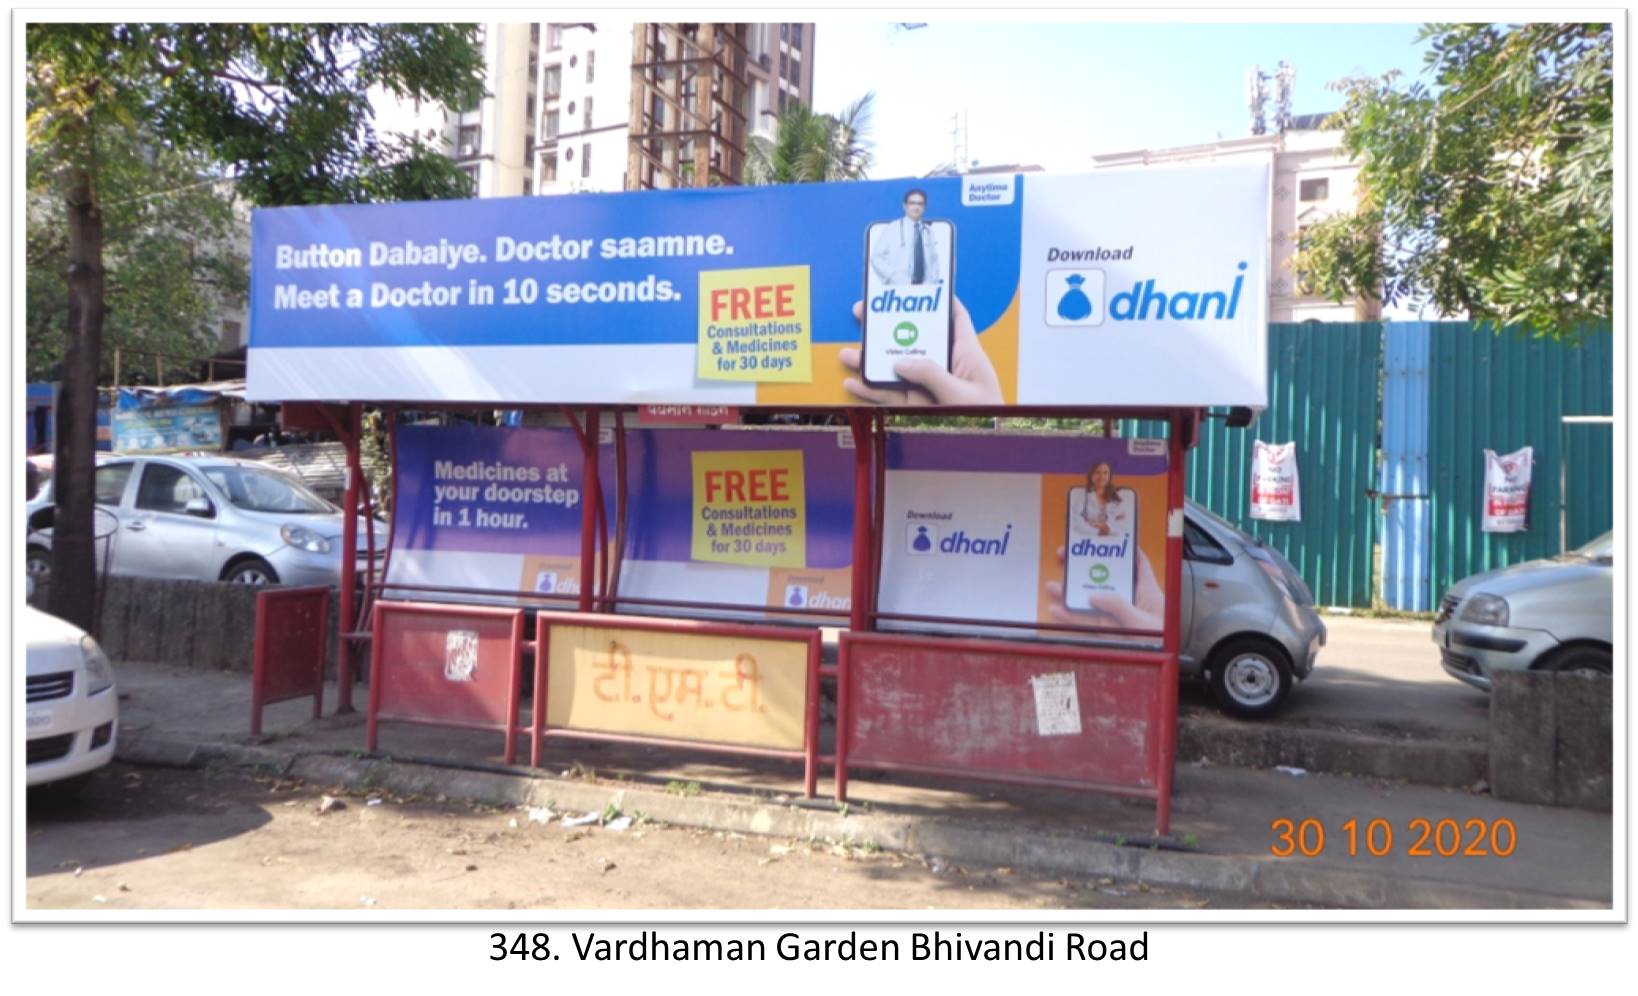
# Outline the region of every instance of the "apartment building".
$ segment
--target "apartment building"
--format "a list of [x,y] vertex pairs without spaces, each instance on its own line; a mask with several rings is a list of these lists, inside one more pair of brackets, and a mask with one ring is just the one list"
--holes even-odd
[[1325,113],[1293,116],[1284,131],[1159,150],[1143,149],[1092,156],[1094,168],[1103,169],[1188,166],[1207,163],[1264,162],[1272,166],[1269,321],[1276,322],[1329,321],[1346,322],[1380,319],[1381,300],[1351,299],[1339,304],[1316,294],[1290,263],[1304,229],[1329,215],[1353,210],[1358,202],[1358,163],[1350,159],[1341,146],[1341,132],[1322,129]]
[[[702,55],[685,40],[700,35],[700,25],[654,25],[616,22],[580,23],[484,23],[481,31],[489,94],[474,107],[458,109],[428,104],[416,105],[379,94],[375,101],[378,129],[384,133],[413,134],[444,148],[473,179],[479,197],[618,191],[627,188],[632,131],[634,85],[688,72],[687,58]],[[733,73],[734,106],[717,114],[726,139],[741,148],[748,134],[771,134],[777,114],[792,100],[812,103],[814,25],[773,23],[732,26],[737,30],[716,32],[718,53],[713,71]],[[637,116],[639,133],[663,134],[684,129],[663,92]],[[713,80],[712,98],[725,88]]]

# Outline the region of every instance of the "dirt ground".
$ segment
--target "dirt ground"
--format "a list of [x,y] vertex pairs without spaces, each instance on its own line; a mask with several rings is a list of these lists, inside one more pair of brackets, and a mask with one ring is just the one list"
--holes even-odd
[[458,909],[1044,909],[1245,908],[1245,897],[1167,889],[1109,879],[1072,880],[1001,868],[974,868],[828,841],[790,840],[660,825],[636,813],[598,815],[630,817],[630,827],[565,826],[562,812],[539,824],[528,809],[505,809],[433,799],[335,794],[341,805],[319,812],[329,788],[228,770],[187,770],[115,764],[99,772],[77,799],[30,792],[27,817],[27,904],[32,909]]

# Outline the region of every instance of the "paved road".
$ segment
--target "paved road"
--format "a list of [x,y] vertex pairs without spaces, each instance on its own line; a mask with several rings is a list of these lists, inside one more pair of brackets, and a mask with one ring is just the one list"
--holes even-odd
[[[1339,725],[1426,736],[1487,739],[1489,695],[1449,677],[1441,668],[1438,651],[1430,637],[1430,622],[1372,619],[1327,614],[1328,641],[1311,676],[1296,688],[1277,722],[1310,726]],[[1197,688],[1184,691],[1184,708],[1211,708],[1209,701]]]
[[79,799],[68,802],[30,792],[26,839],[27,903],[31,909],[411,908],[558,909],[1133,909],[1268,908],[1274,904],[1233,895],[1140,885],[1111,879],[1071,879],[1004,868],[967,867],[829,841],[784,839],[639,823],[624,831],[531,822],[527,811],[413,798],[345,798],[343,808],[320,814],[321,787],[238,772],[140,767],[117,763],[98,773]]

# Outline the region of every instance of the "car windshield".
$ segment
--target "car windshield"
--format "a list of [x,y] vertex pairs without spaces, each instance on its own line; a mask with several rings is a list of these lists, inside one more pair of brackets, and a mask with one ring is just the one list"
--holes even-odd
[[293,479],[277,473],[235,466],[216,466],[202,469],[206,477],[222,491],[234,506],[251,511],[297,514],[331,514],[336,508]]
[[1572,551],[1573,555],[1590,559],[1613,561],[1613,531],[1610,531],[1580,547]]

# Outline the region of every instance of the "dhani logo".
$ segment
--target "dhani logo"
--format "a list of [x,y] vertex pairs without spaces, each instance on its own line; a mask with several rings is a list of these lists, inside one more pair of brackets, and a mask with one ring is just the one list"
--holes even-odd
[[989,538],[970,536],[963,530],[958,529],[943,537],[938,544],[938,551],[943,554],[981,556],[1005,556],[1010,542],[1011,525],[1009,522],[1001,536]]
[[888,288],[870,300],[870,311],[877,314],[926,313],[938,311],[942,303],[942,294],[944,287],[940,285],[934,285],[930,291],[920,292],[913,291],[907,292],[892,288]]
[[1235,318],[1243,286],[1247,262],[1237,263],[1237,273],[1229,290],[1159,290],[1153,278],[1135,282],[1130,289],[1114,294],[1109,301],[1108,316],[1115,321],[1135,321],[1168,319],[1183,320],[1222,320]]
[[1075,542],[1071,550],[1071,555],[1079,557],[1098,557],[1121,558],[1127,555],[1132,534],[1128,533],[1121,536],[1119,541],[1101,541],[1095,538],[1084,538]]
[[908,347],[913,345],[919,337],[919,329],[915,324],[909,321],[902,321],[894,327],[894,340],[900,347]]

